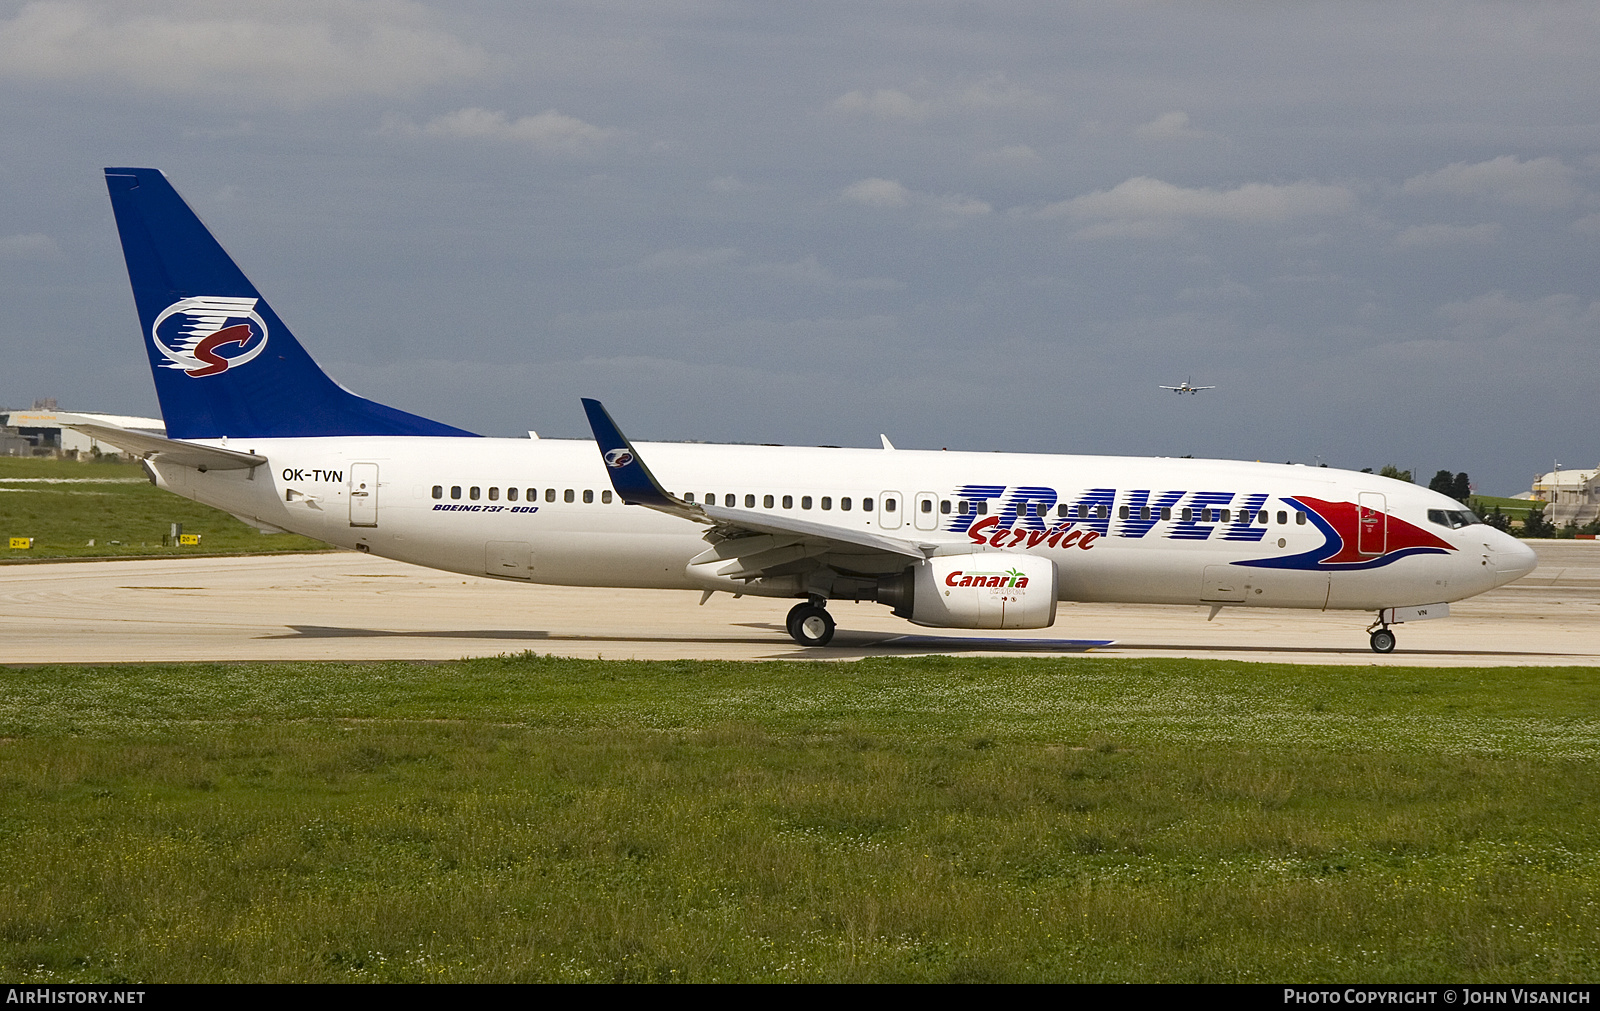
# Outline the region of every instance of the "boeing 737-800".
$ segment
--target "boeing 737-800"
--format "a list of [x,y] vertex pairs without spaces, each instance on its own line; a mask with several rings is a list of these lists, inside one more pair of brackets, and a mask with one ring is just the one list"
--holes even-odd
[[1368,610],[1372,649],[1394,649],[1393,623],[1447,615],[1449,602],[1481,593],[1533,570],[1533,552],[1440,494],[1383,477],[1324,468],[1221,461],[918,451],[783,447],[630,442],[598,401],[582,401],[595,441],[486,438],[361,398],[336,384],[318,366],[158,170],[112,167],[106,175],[167,438],[87,424],[74,426],[140,456],[157,486],[232,513],[260,529],[294,531],[343,547],[443,570],[532,583],[693,590],[797,599],[787,629],[804,646],[826,646],[835,631],[829,600],[875,600],[919,626],[974,629],[1044,628],[1055,622],[1058,600],[1211,606]]

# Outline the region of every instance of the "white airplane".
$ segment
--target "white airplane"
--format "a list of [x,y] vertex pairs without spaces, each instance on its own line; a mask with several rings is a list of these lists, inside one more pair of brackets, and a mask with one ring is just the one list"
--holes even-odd
[[1449,603],[1519,578],[1535,567],[1528,547],[1481,522],[1454,500],[1407,483],[1343,470],[1242,462],[894,450],[778,447],[629,442],[600,402],[583,400],[595,441],[485,438],[363,399],[329,380],[157,169],[111,168],[106,175],[168,438],[85,423],[74,426],[138,455],[157,486],[229,512],[264,531],[293,531],[340,546],[437,569],[529,583],[695,590],[796,599],[787,630],[803,646],[825,646],[834,634],[829,600],[877,601],[918,626],[1006,630],[1049,627],[1061,600],[1195,605],[1338,609],[1374,612],[1369,642],[1378,653],[1394,650],[1393,623],[1446,616]]
[[1195,394],[1204,390],[1209,390],[1217,388],[1216,386],[1204,386],[1196,387],[1191,385],[1191,380],[1187,379],[1178,386],[1159,386],[1161,389],[1173,391],[1179,394]]

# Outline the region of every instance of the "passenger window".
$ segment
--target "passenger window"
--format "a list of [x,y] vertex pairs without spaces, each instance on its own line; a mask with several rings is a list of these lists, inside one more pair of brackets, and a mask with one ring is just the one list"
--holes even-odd
[[443,486],[436,485],[432,487],[432,498],[437,500],[443,498]]
[[820,506],[823,511],[831,511],[832,507],[832,498],[825,496],[820,499]]
[[897,508],[897,500],[890,498],[884,500],[884,508],[886,512],[895,512]]
[[784,495],[781,500],[782,508],[787,509],[793,509],[793,497],[790,495]]
[[978,500],[976,504],[978,515],[987,515],[987,500]]
[[696,500],[695,493],[691,492],[686,492],[683,497],[685,502],[691,504],[695,503]]
[[1160,511],[1160,520],[1167,521],[1171,519],[1171,511],[1170,507],[1162,507]]
[[861,507],[863,511],[870,512],[873,510],[873,499],[869,497],[864,497],[862,500]]
[[1225,524],[1230,522],[1231,514],[1231,510],[1225,508],[1218,511],[1219,522]]
[[601,500],[602,504],[610,504],[613,500],[613,492],[610,490],[603,490],[601,496]]
[[1140,517],[1141,521],[1148,521],[1150,518],[1150,510],[1148,506],[1142,506],[1140,512],[1141,513]]
[[773,495],[768,494],[763,497],[763,507],[767,509],[774,508],[775,500]]
[[1065,518],[1068,514],[1069,507],[1065,504],[1059,504],[1057,507],[1057,514],[1058,518]]
[[1261,510],[1256,513],[1256,522],[1264,525],[1268,523],[1268,514],[1266,510]]
[[575,493],[573,489],[566,489],[563,493],[563,500],[567,503],[573,503],[575,500]]
[[952,505],[949,500],[941,500],[940,505],[940,513],[947,515],[951,513]]
[[507,501],[513,501],[513,502],[518,500],[518,488],[511,487],[506,490]]
[[475,501],[480,498],[480,488],[477,486],[471,486],[469,490],[469,498]]
[[921,500],[920,507],[920,511],[924,513],[932,513],[933,509],[933,501],[930,499]]
[[462,497],[462,490],[460,486],[452,486],[450,494],[451,499],[458,500]]
[[1119,519],[1125,520],[1129,518],[1129,507],[1125,505],[1119,508]]
[[708,505],[715,506],[717,501],[716,493],[706,493],[704,500],[705,504]]
[[840,509],[843,511],[850,511],[852,507],[852,499],[849,497],[842,497],[840,501]]
[[536,488],[528,488],[526,491],[526,500],[531,502],[536,501],[538,497]]
[[801,509],[808,510],[812,508],[812,496],[802,496],[801,501]]
[[957,504],[957,515],[966,516],[969,512],[969,503],[965,500],[960,500]]
[[583,491],[582,498],[583,502],[587,504],[592,504],[594,501],[594,493],[592,489],[586,489]]
[[1182,522],[1192,522],[1193,510],[1189,506],[1182,509],[1180,516]]
[[746,508],[754,508],[755,506],[756,498],[754,494],[746,494],[744,498],[744,504]]
[[545,501],[551,503],[556,502],[557,490],[553,488],[550,488],[545,490]]
[[1303,511],[1296,511],[1295,516],[1295,522],[1300,525],[1306,524],[1306,513]]
[[488,490],[488,499],[491,501],[498,501],[499,495],[499,491],[498,487],[490,487]]
[[724,496],[724,506],[730,508],[735,507],[737,500],[736,494],[730,493],[726,493]]
[[1287,524],[1288,520],[1287,511],[1279,511],[1277,514],[1277,524],[1282,525]]

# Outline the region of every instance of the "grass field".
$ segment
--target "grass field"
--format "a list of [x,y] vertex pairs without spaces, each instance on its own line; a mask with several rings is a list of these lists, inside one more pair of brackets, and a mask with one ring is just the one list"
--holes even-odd
[[1107,659],[880,659],[847,664],[578,661],[528,656],[434,664],[147,665],[0,669],[0,971],[15,981],[1003,980],[1594,981],[1600,974],[1600,670],[1343,668]]
[[[151,486],[137,463],[0,458],[0,563],[46,559],[194,554],[254,554],[330,550],[325,543],[293,534],[264,535],[227,514]],[[182,523],[184,534],[200,534],[199,546],[164,545],[173,522]],[[31,549],[11,549],[6,546],[13,537],[32,538]]]

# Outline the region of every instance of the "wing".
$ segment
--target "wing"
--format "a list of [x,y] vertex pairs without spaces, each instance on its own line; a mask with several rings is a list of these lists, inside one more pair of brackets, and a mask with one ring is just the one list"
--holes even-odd
[[[748,585],[765,580],[777,589],[800,587],[777,595],[801,595],[815,591],[828,596],[834,583],[853,577],[897,572],[913,561],[921,561],[934,551],[936,543],[909,540],[864,530],[847,529],[777,513],[693,503],[669,494],[656,478],[600,402],[586,398],[582,401],[614,489],[625,503],[650,508],[707,526],[703,535],[710,547],[690,561],[690,568],[715,581],[731,580]],[[790,576],[799,578],[780,584],[775,581]]]

